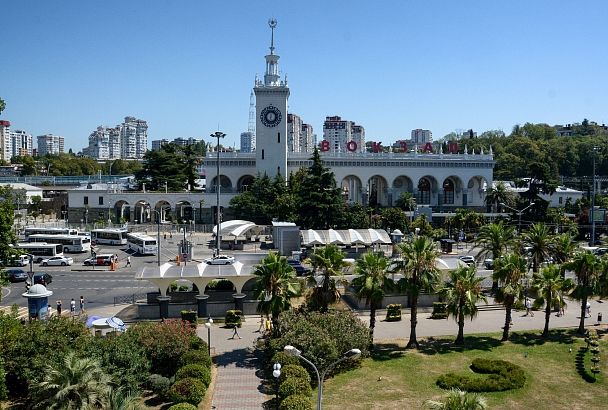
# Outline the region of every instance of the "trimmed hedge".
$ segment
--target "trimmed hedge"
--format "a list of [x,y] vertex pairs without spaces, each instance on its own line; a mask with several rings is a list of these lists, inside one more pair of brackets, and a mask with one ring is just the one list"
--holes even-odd
[[401,319],[401,313],[402,305],[400,304],[388,304],[386,308],[387,309],[386,314],[386,321],[390,322],[393,321],[400,321]]
[[240,310],[228,310],[227,312],[226,310],[225,323],[226,327],[230,328],[235,326],[240,328],[242,325],[242,311]]
[[474,377],[467,375],[461,375],[453,373],[448,373],[439,377],[436,384],[443,389],[449,389],[456,388],[464,391],[473,392],[491,392],[502,391],[520,388],[524,386],[526,378],[525,373],[522,368],[510,362],[501,360],[475,359],[472,363],[471,368],[474,372],[489,375],[486,377]]
[[182,367],[176,372],[175,379],[177,381],[188,378],[193,378],[202,381],[207,388],[211,381],[211,375],[210,368],[202,364],[190,364]]
[[299,394],[295,394],[285,398],[281,403],[279,409],[282,410],[313,410],[313,405],[310,399],[303,395]]
[[306,396],[311,396],[312,392],[311,384],[304,379],[291,377],[286,379],[280,384],[279,391],[279,398],[284,399],[293,395],[300,394]]
[[209,355],[207,350],[200,349],[202,350],[193,350],[183,353],[180,358],[179,363],[180,367],[183,367],[187,365],[194,364],[199,364],[203,365],[207,367],[211,367],[212,361]]
[[169,378],[163,376],[158,374],[152,374],[148,376],[147,385],[149,389],[162,398],[166,398],[169,390],[171,386],[171,382]]
[[206,388],[203,382],[194,378],[184,378],[174,383],[168,391],[168,398],[175,403],[183,403],[185,402],[197,406],[204,397],[206,392]]
[[292,377],[295,378],[300,378],[306,380],[310,384],[311,380],[310,376],[307,370],[303,366],[290,364],[281,367],[281,374],[279,378],[279,382],[281,383],[287,379]]
[[179,404],[175,404],[168,408],[168,410],[196,410],[199,408],[189,403],[177,403]]
[[448,316],[447,308],[447,304],[444,302],[433,302],[433,309],[431,317],[433,319],[446,319]]
[[272,359],[267,364],[269,367],[271,374],[273,367],[274,363],[279,363],[283,367],[290,365],[294,365],[296,366],[300,364],[300,360],[298,357],[292,356],[288,354],[283,351],[277,351],[272,357]]

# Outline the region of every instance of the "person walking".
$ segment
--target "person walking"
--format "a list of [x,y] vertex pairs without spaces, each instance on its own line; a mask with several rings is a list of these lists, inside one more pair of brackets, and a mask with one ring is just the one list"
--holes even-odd
[[131,255],[127,256],[126,263],[126,267],[131,267],[131,256],[129,256]]
[[241,337],[238,332],[238,325],[236,324],[234,324],[233,331],[234,329],[231,339],[234,339],[236,335],[237,338],[238,336],[238,339],[241,339]]
[[60,317],[62,312],[62,304],[61,300],[57,300],[56,302],[56,306],[57,316]]
[[587,302],[586,307],[586,316],[591,317],[591,306],[590,302]]
[[80,312],[83,313],[84,313],[85,309],[85,304],[83,296],[80,296],[79,306],[80,308]]
[[265,324],[265,320],[263,315],[261,315],[260,318],[260,323],[259,327],[257,331],[258,333],[262,333],[263,329],[264,331]]
[[525,303],[526,311],[526,316],[530,315],[528,316],[534,317],[534,314],[531,309],[532,307],[531,301],[528,299],[527,298]]
[[75,313],[75,309],[76,307],[75,300],[72,298],[70,302],[70,310],[72,317]]

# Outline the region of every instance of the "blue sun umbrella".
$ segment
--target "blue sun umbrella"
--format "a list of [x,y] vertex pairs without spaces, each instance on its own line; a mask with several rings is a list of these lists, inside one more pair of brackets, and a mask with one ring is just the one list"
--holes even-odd
[[93,322],[101,318],[102,317],[98,316],[92,315],[94,316],[89,316],[86,322],[86,326],[87,328],[91,328],[93,326]]

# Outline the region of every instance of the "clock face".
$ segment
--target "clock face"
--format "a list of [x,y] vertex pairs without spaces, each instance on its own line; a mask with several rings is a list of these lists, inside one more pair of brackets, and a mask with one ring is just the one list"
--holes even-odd
[[269,105],[262,110],[260,115],[260,119],[263,124],[268,127],[274,127],[278,125],[281,121],[282,115],[279,109],[271,105]]

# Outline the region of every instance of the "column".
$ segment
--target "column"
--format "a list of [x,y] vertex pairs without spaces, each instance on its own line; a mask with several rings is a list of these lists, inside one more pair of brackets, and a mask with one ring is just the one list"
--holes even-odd
[[241,293],[237,293],[232,295],[233,299],[234,297],[235,308],[236,310],[240,310],[242,312],[244,317],[244,310],[243,312],[244,304],[244,299],[246,295]]
[[207,305],[208,305],[208,303],[209,295],[205,294],[200,294],[195,296],[195,298],[197,302],[197,308],[198,306],[197,313],[199,318],[209,317]]
[[168,312],[168,308],[169,302],[171,298],[170,296],[158,296],[157,299],[159,303],[160,319],[162,320],[167,319],[169,315]]
[[467,189],[463,189],[462,194],[462,199],[463,197],[462,204],[462,205],[466,207],[467,205],[468,190]]

